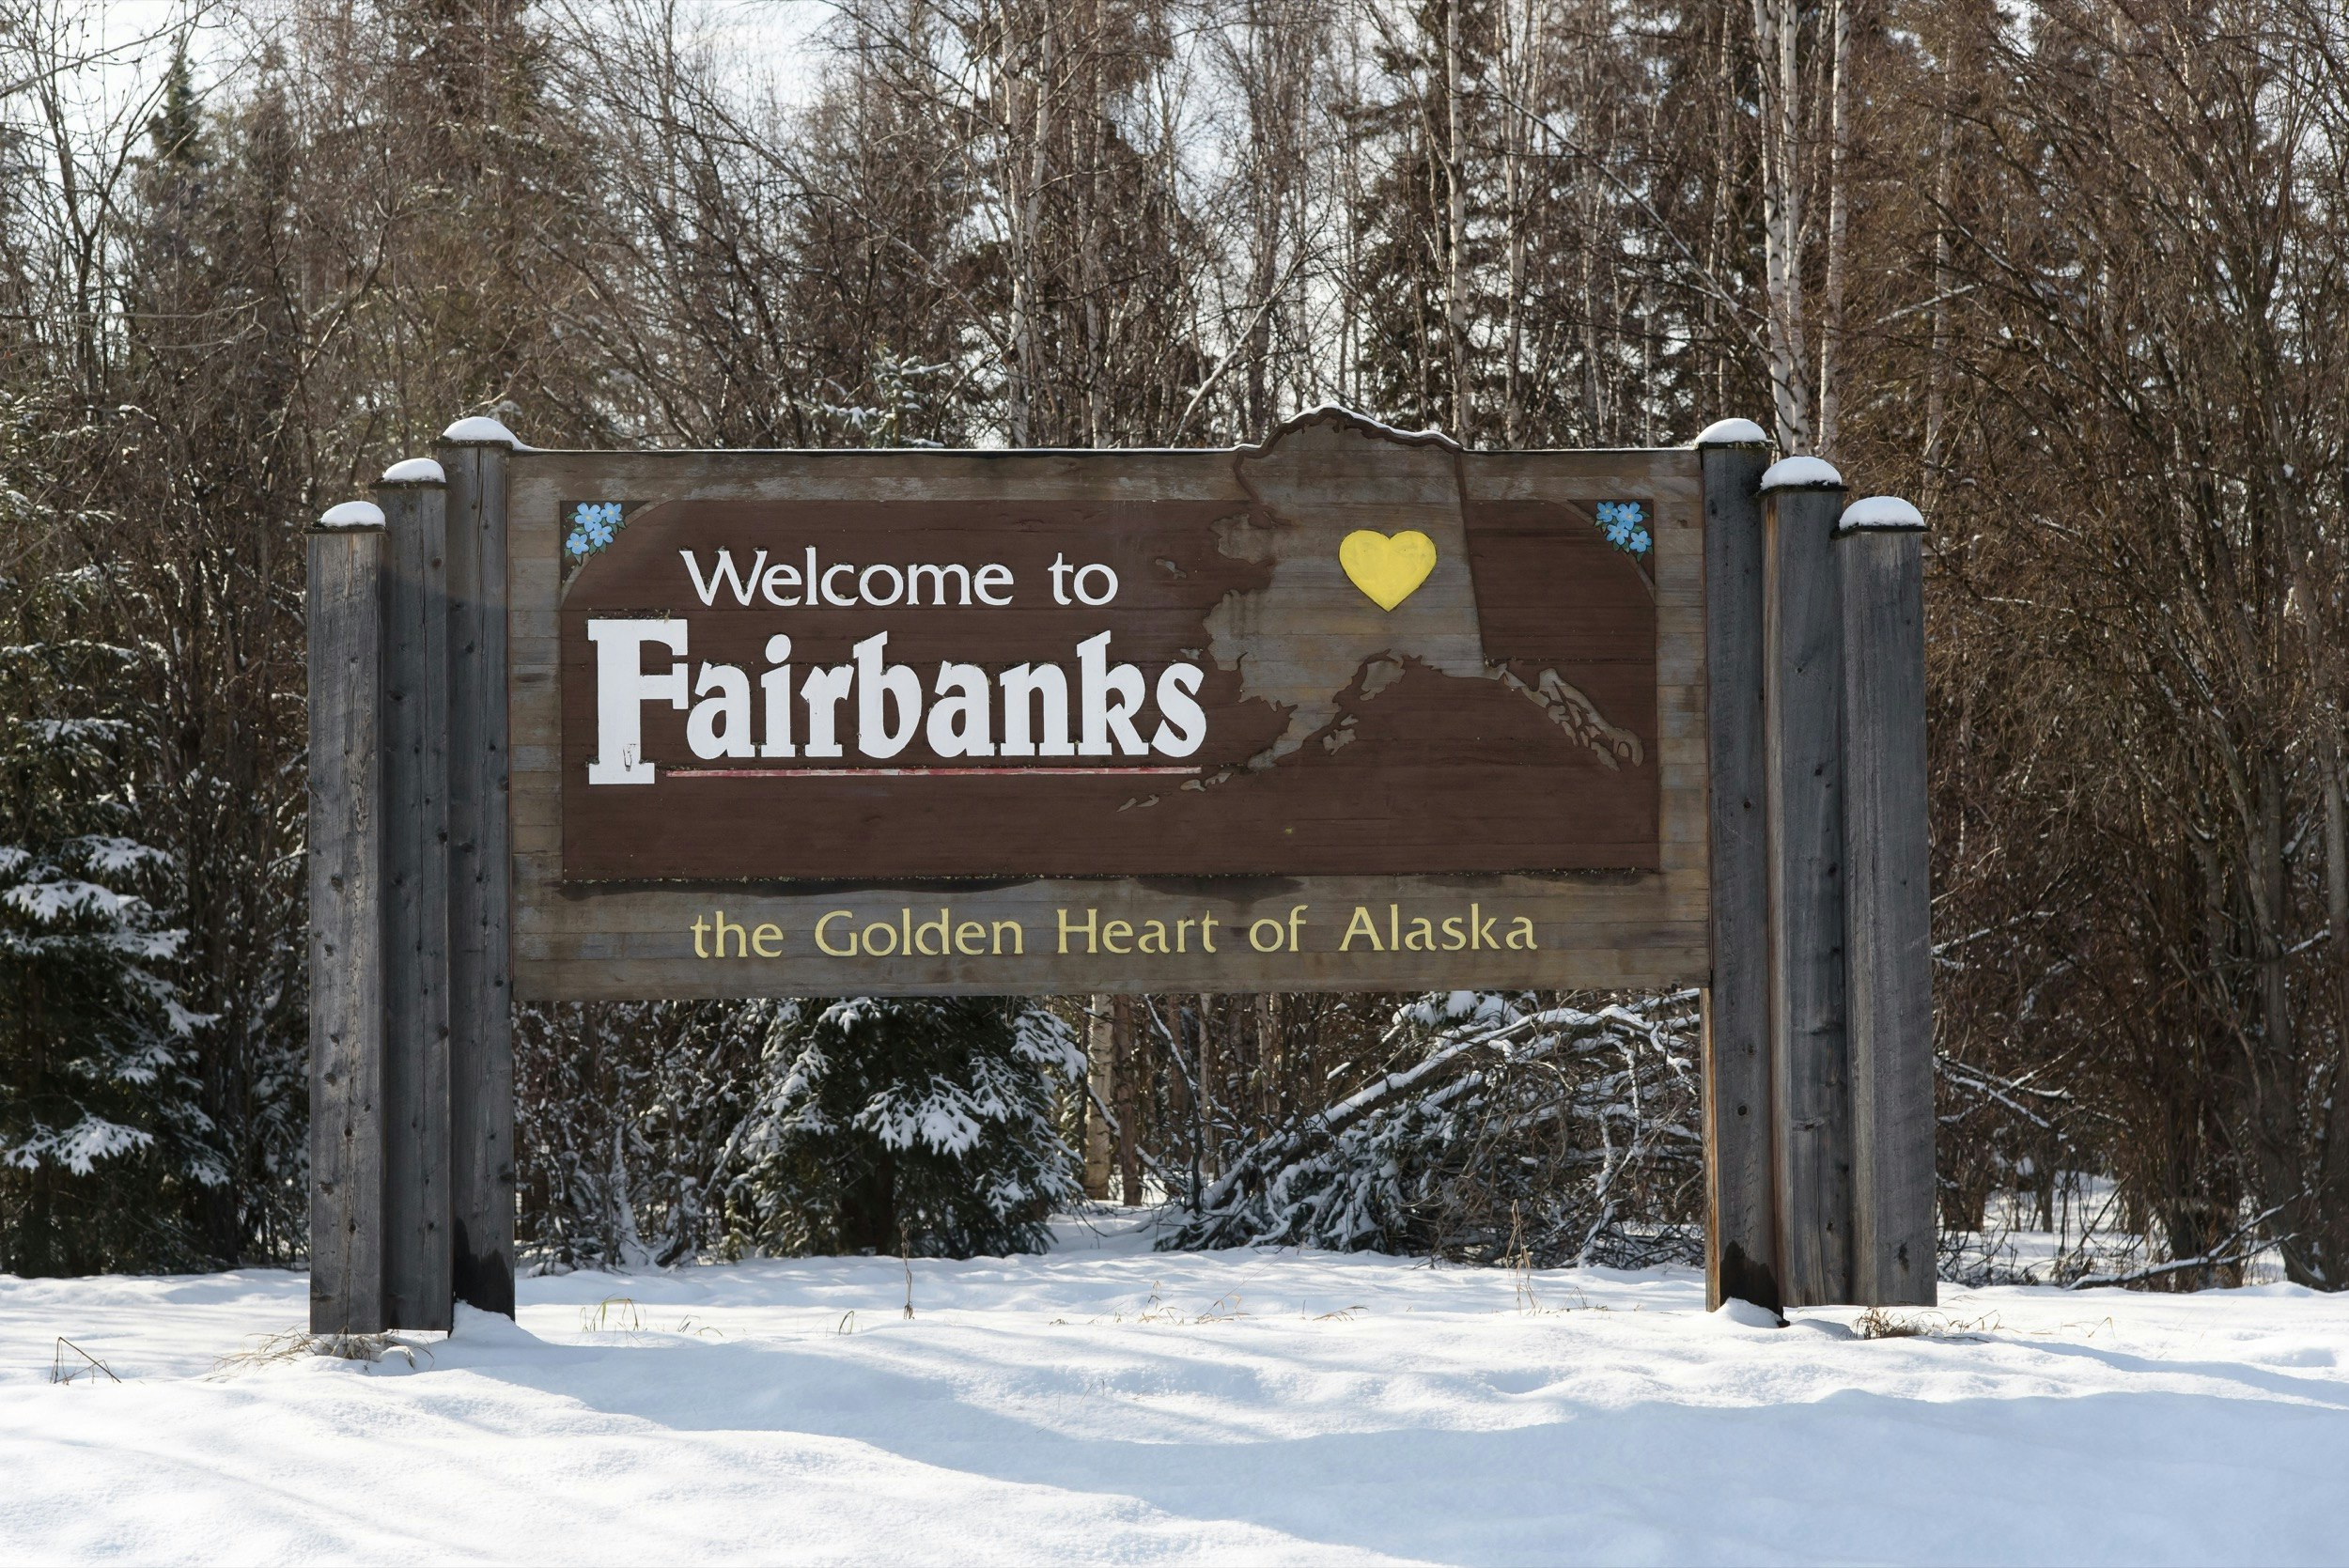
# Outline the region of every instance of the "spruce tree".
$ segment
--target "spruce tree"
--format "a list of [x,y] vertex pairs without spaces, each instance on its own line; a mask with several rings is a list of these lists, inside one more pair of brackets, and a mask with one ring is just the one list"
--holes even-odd
[[134,749],[139,732],[119,710],[139,651],[102,636],[88,611],[102,567],[88,566],[0,582],[0,1270],[36,1276],[191,1265],[204,1261],[197,1240],[179,1218],[191,1189],[219,1187],[227,1178],[191,1078],[191,1032],[208,1020],[184,1009],[168,970],[185,938],[168,920],[178,877],[167,855],[140,839]]
[[1055,1090],[1081,1074],[1082,1055],[1066,1025],[1036,1001],[1002,999],[852,999],[779,1004],[768,1036],[763,1091],[742,1139],[750,1176],[734,1189],[736,1244],[786,1253],[895,1252],[962,1257],[1041,1250],[1052,1210],[1081,1198],[1075,1157],[1054,1125]]

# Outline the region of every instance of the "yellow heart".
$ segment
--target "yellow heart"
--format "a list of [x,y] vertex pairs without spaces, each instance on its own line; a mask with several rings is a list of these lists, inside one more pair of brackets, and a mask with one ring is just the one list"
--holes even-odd
[[1370,530],[1356,530],[1342,540],[1339,551],[1340,564],[1354,584],[1383,610],[1392,611],[1423,584],[1438,561],[1434,542],[1423,532],[1409,529],[1389,536]]

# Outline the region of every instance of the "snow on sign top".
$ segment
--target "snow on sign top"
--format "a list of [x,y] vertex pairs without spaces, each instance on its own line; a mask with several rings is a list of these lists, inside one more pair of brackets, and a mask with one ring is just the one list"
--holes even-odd
[[[1344,404],[1327,400],[1299,413],[1289,424],[1301,424],[1326,416],[1332,416],[1367,431],[1408,444],[1431,444],[1456,452],[1462,450],[1458,442],[1443,432],[1431,427],[1415,431],[1405,429]],[[1244,442],[1240,450],[1254,450]]]
[[317,525],[319,529],[335,530],[381,529],[385,524],[384,513],[376,505],[363,501],[350,501],[332,506],[320,517]]
[[1841,515],[1836,531],[1840,534],[1867,531],[1921,532],[1926,527],[1921,515],[1912,504],[1897,496],[1880,495],[1864,498],[1848,505]]
[[1731,418],[1715,422],[1701,432],[1690,443],[1691,447],[1701,448],[1723,445],[1767,445],[1770,440],[1763,427],[1755,422],[1740,418]]
[[1815,457],[1798,456],[1782,458],[1769,467],[1762,476],[1759,488],[1765,491],[1780,489],[1795,489],[1841,487],[1844,481],[1833,466]]
[[433,483],[445,483],[445,475],[442,466],[434,458],[412,458],[396,462],[384,471],[380,482],[387,484]]

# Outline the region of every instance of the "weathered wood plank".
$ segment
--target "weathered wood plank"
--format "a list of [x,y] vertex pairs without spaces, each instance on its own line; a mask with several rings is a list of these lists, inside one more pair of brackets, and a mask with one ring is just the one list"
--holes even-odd
[[[1391,877],[1081,878],[852,879],[799,882],[727,880],[623,883],[565,889],[555,855],[516,855],[516,886],[534,895],[517,920],[521,928],[677,932],[677,913],[728,895],[753,900],[804,936],[808,922],[848,900],[919,901],[981,904],[1032,920],[1049,918],[1051,908],[1086,904],[1157,913],[1165,907],[1201,905],[1221,914],[1249,912],[1253,919],[1309,904],[1311,930],[1318,935],[1333,909],[1341,915],[1356,904],[1480,904],[1486,915],[1524,913],[1539,926],[1554,922],[1633,931],[1662,922],[1706,921],[1707,898],[1703,871],[1487,876],[1464,877]],[[592,909],[590,923],[566,917],[565,909]],[[1702,970],[1685,978],[1699,984],[1706,977]]]
[[512,1315],[515,1219],[507,771],[507,592],[506,473],[510,450],[503,443],[467,442],[440,448],[448,478],[449,875],[452,1283],[457,1298],[487,1311]]
[[[516,649],[521,645],[521,639],[527,636],[554,636],[559,634],[559,615],[551,610],[542,613],[518,614],[513,618],[512,633]],[[532,674],[542,675],[552,675],[554,667],[552,661],[543,666],[534,666],[517,659],[512,667],[515,675]],[[517,585],[517,591],[521,591],[521,585]]]
[[1706,717],[1702,711],[1688,712],[1671,703],[1659,704],[1659,743],[1705,737],[1708,733]]
[[[798,918],[754,890],[712,891],[700,896],[662,894],[680,923],[649,931],[602,923],[592,928],[541,928],[523,932],[535,953],[610,952],[683,963],[708,971],[692,995],[774,995],[788,974],[805,974],[811,990],[860,993],[898,976],[916,982],[957,967],[926,936],[915,961],[889,964],[888,930],[906,924],[926,931],[944,914],[950,926],[974,925],[969,955],[988,956],[1006,983],[1047,983],[1055,969],[1079,977],[1112,970],[1253,980],[1277,977],[1283,963],[1313,961],[1332,974],[1351,974],[1363,990],[1411,988],[1402,982],[1436,984],[1470,966],[1489,976],[1511,977],[1563,962],[1579,951],[1605,954],[1604,968],[1657,967],[1662,955],[1684,980],[1688,953],[1704,948],[1703,918],[1663,915],[1635,928],[1636,948],[1612,943],[1626,925],[1615,919],[1539,922],[1537,957],[1528,960],[1502,945],[1509,928],[1525,933],[1512,907],[1464,900],[1457,905],[1397,901],[1392,910],[1407,929],[1423,918],[1447,940],[1432,954],[1422,939],[1397,954],[1388,942],[1389,905],[1333,906],[1268,900],[1252,905],[1203,900],[1103,898],[1039,907],[997,896],[958,897],[935,891],[847,894]],[[1342,939],[1355,908],[1376,928],[1381,947]],[[1299,909],[1295,948],[1271,946],[1272,927]],[[1487,939],[1472,947],[1465,938],[1473,906]],[[1110,931],[1088,944],[1082,935],[1088,910]],[[878,950],[854,940],[877,922],[882,928]],[[1261,921],[1257,948],[1247,946],[1247,931]],[[1165,954],[1150,922],[1165,927]],[[1069,943],[1058,940],[1065,919]]]
[[[311,1144],[311,1329],[318,1333],[373,1333],[384,1328],[383,1186],[384,989],[380,870],[382,849],[380,688],[383,536],[380,514],[367,507],[372,522],[342,520],[308,534],[308,800]],[[357,508],[337,507],[329,517],[349,520]]]
[[1462,458],[1463,475],[1472,494],[1481,499],[1503,500],[1541,496],[1595,500],[1631,499],[1695,504],[1699,480],[1697,455],[1685,447],[1581,450],[1469,452]]
[[1781,488],[1765,492],[1765,664],[1767,748],[1765,808],[1768,842],[1771,1061],[1779,1270],[1782,1307],[1851,1300],[1851,1151],[1845,980],[1842,773],[1842,607],[1831,535],[1843,498],[1840,483],[1832,487]]
[[388,1327],[446,1330],[451,1325],[450,1132],[447,939],[447,793],[448,780],[444,485],[435,479],[383,483],[377,491],[387,520],[382,663],[385,1034],[385,1291]]
[[[532,988],[522,1000],[636,1001],[657,998],[683,999],[771,995],[774,990],[710,989],[690,963],[595,959],[548,958],[535,961],[529,971]],[[937,979],[891,978],[890,995],[1066,995],[1066,970],[1047,980],[1030,980],[972,968],[947,971]],[[1574,978],[1564,984],[1595,989],[1651,989],[1670,986],[1703,955],[1703,933],[1698,931],[1672,966],[1618,963],[1607,950],[1593,950],[1587,978]],[[1353,968],[1333,972],[1316,960],[1279,971],[1283,992],[1346,993],[1372,988]],[[1395,977],[1392,989],[1419,989],[1458,986],[1503,988],[1507,983],[1478,972],[1478,965],[1446,969],[1441,980]],[[1155,990],[1176,989],[1187,975],[1154,970],[1107,972],[1105,978]],[[845,976],[836,983],[840,990],[856,988]],[[1382,979],[1376,988],[1388,988],[1390,983]]]
[[1921,533],[1906,528],[1847,530],[1839,540],[1844,667],[1844,800],[1852,1110],[1854,1154],[1854,1298],[1870,1305],[1933,1305],[1937,1296],[1935,1149]]
[[1703,450],[1706,555],[1705,614],[1710,679],[1706,718],[1711,748],[1709,815],[1712,972],[1704,1001],[1704,1126],[1710,1203],[1706,1259],[1708,1307],[1737,1297],[1779,1312],[1769,1064],[1768,898],[1765,722],[1763,521],[1758,482],[1770,458],[1766,445],[1715,445]]
[[[606,964],[594,996],[774,995],[789,972],[817,989],[935,991],[957,982],[1002,993],[1065,990],[1071,972],[1115,975],[1131,989],[1199,988],[1183,983],[1221,975],[1251,990],[1307,970],[1315,986],[1388,989],[1470,983],[1516,984],[1529,971],[1558,985],[1672,984],[1702,976],[1707,949],[1703,878],[1641,877],[1637,885],[1484,878],[1434,902],[1421,878],[1199,879],[1188,884],[1041,879],[1012,885],[854,887],[786,894],[754,884],[600,892],[586,899],[555,889],[550,857],[518,856],[518,970],[526,999],[563,994],[542,986],[542,966],[594,958]],[[936,924],[944,909],[947,926],[981,952],[954,957],[932,951],[912,966],[878,961],[851,938],[877,922],[914,933],[916,949],[943,947]],[[1413,918],[1425,917],[1437,940],[1478,942],[1464,952],[1408,951]],[[1519,911],[1533,919],[1541,948],[1531,953],[1501,947]],[[1282,929],[1283,952],[1258,954],[1244,936],[1259,919]],[[1161,955],[1140,952],[1154,918],[1181,951]],[[817,924],[836,909],[849,913],[826,930],[834,956],[816,950]],[[1071,957],[1056,952],[1063,910],[1071,928]],[[1088,953],[1081,932],[1091,910],[1099,950]],[[1348,939],[1356,907],[1366,909],[1368,929]],[[1285,924],[1294,915],[1299,952],[1285,952]],[[763,925],[768,962],[748,949]],[[1125,921],[1132,931],[1112,935],[1109,922]],[[1472,912],[1487,924],[1470,937]],[[1393,951],[1399,926],[1408,951]]]

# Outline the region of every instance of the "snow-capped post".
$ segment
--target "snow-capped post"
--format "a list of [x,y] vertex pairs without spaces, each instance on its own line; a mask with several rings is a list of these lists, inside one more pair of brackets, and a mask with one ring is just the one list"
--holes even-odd
[[444,568],[446,485],[441,465],[430,458],[411,458],[391,465],[375,489],[386,519],[382,681],[383,856],[385,1023],[384,1291],[389,1328],[446,1329],[451,1323],[449,1032],[447,946],[448,682]]
[[1853,1291],[1857,1299],[1874,1305],[1933,1305],[1936,1300],[1936,1204],[1922,567],[1923,520],[1912,504],[1881,495],[1858,501],[1843,511],[1837,529],[1843,647],[1843,803],[1854,1173]]
[[507,469],[517,440],[498,420],[478,416],[458,420],[443,433],[439,455],[447,481],[447,661],[449,674],[448,917],[452,1284],[457,1300],[510,1316],[514,1310],[515,1189],[511,1016],[508,693],[507,670]]
[[1768,1035],[1768,886],[1765,818],[1763,526],[1760,481],[1770,461],[1769,439],[1761,426],[1745,419],[1718,421],[1696,437],[1704,496],[1712,975],[1703,1004],[1705,1061],[1703,1107],[1709,1220],[1706,1251],[1708,1308],[1737,1297],[1777,1312],[1781,1305],[1775,1260]]
[[1781,1308],[1851,1300],[1851,1136],[1845,990],[1842,711],[1843,610],[1833,536],[1845,489],[1838,472],[1818,458],[1793,456],[1771,465],[1760,478],[1764,517],[1764,668],[1767,734],[1765,808],[1768,871],[1771,1112]]
[[382,1232],[384,979],[380,873],[381,855],[381,670],[384,515],[372,504],[350,501],[329,509],[307,536],[308,824],[311,1132],[311,1328],[316,1333],[373,1333],[384,1328]]

